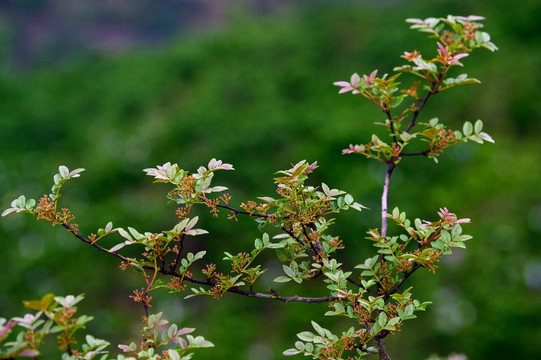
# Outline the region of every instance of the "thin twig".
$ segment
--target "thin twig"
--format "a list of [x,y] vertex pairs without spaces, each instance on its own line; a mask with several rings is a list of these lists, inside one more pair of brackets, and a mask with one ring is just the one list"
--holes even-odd
[[[296,295],[292,296],[283,296],[276,294],[269,294],[247,291],[234,287],[227,290],[229,292],[255,298],[268,299],[273,299],[286,302],[295,302],[318,303],[333,301],[339,299],[333,296],[317,297],[304,297]],[[112,252],[105,248],[91,241],[82,235],[75,233],[69,224],[63,222],[62,226],[64,227],[80,240],[88,244],[93,246],[99,250],[107,253],[129,263],[131,260],[123,256],[117,252]],[[204,281],[179,274],[174,271],[166,270],[163,268],[158,271],[164,275],[174,276],[188,281],[192,283],[207,286],[214,287],[216,284],[209,280]],[[155,267],[148,265],[143,265],[142,268],[150,270],[155,270]]]
[[245,211],[236,209],[227,205],[221,204],[217,204],[217,207],[223,208],[231,211],[235,213],[235,214],[239,214],[257,217],[268,218],[272,217],[274,215],[262,214],[250,212]]

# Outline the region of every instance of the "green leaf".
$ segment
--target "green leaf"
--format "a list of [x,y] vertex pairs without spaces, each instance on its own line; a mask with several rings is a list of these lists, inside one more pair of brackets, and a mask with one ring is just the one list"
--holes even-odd
[[118,231],[121,236],[125,238],[132,243],[133,239],[129,233],[125,230],[122,228],[118,228]]
[[296,277],[297,276],[296,272],[289,267],[285,265],[283,265],[283,269],[286,274],[287,275],[292,278]]
[[62,165],[60,166],[59,167],[59,173],[62,178],[67,178],[69,175],[69,170],[66,166]]
[[311,323],[314,328],[319,335],[323,337],[325,336],[325,333],[322,327],[314,321],[311,321]]
[[169,359],[172,360],[180,360],[181,358],[177,351],[173,349],[169,349],[168,351]]
[[467,121],[466,121],[463,126],[463,132],[465,136],[470,136],[472,134],[473,130],[473,126],[471,122]]
[[255,249],[259,249],[263,247],[263,243],[262,243],[261,239],[257,238],[254,243]]
[[[24,208],[26,204],[26,199],[24,195],[22,195],[20,196],[15,201],[16,207],[20,209],[24,209]],[[13,207],[13,202],[12,205]]]
[[130,232],[133,237],[134,238],[139,241],[141,240],[145,240],[146,238],[146,236],[140,233],[135,229],[131,227],[128,227],[129,232]]
[[307,331],[303,331],[303,332],[297,334],[297,337],[302,340],[305,341],[312,342],[316,335],[311,332]]
[[483,126],[483,122],[480,120],[478,120],[475,122],[474,129],[475,134],[479,134],[482,130]]
[[379,327],[384,327],[387,323],[387,316],[385,312],[381,312],[378,318],[378,324],[381,326]]

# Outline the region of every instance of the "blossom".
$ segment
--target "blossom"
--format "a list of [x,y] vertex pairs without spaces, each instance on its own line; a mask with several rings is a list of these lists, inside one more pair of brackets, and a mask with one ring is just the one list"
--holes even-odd
[[462,58],[467,57],[469,54],[464,53],[460,54],[452,55],[448,48],[443,46],[442,44],[438,42],[438,49],[439,59],[442,63],[452,65],[463,65],[458,61]]
[[420,57],[420,53],[416,50],[412,51],[414,52],[404,52],[404,56],[403,54],[401,57],[410,61],[419,57]]
[[353,94],[357,94],[361,92],[357,89],[359,85],[360,81],[360,76],[356,73],[354,73],[350,78],[350,82],[344,81],[339,81],[332,83],[336,86],[338,86],[343,87],[339,90],[339,94],[341,94],[347,92],[352,91]]
[[226,170],[234,170],[232,165],[230,164],[224,163],[220,160],[217,160],[213,158],[214,159],[211,159],[208,165],[209,170],[215,170],[219,169]]
[[374,79],[376,78],[377,74],[377,70],[374,70],[369,76],[365,75],[363,75],[363,79],[368,87],[372,84]]
[[173,178],[176,174],[179,169],[177,164],[173,164],[173,165],[169,162],[168,162],[161,166],[157,164],[157,168],[149,168],[142,170],[145,172],[150,176],[154,176],[156,179],[165,180],[169,180]]
[[456,215],[450,212],[449,212],[447,208],[440,208],[440,212],[438,212],[438,214],[442,220],[451,224],[451,225],[465,223],[469,223],[471,219],[467,218],[461,219],[457,219]]
[[30,326],[41,316],[41,312],[39,312],[34,315],[30,314],[23,315],[25,316],[23,317],[14,317],[13,320],[14,321],[17,323],[22,324],[29,326]]
[[316,161],[311,164],[309,164],[309,165],[305,170],[305,174],[308,174],[315,170],[318,167],[317,162],[318,161]]
[[342,154],[361,153],[364,149],[364,145],[354,145],[350,144],[348,149],[344,149],[342,150]]

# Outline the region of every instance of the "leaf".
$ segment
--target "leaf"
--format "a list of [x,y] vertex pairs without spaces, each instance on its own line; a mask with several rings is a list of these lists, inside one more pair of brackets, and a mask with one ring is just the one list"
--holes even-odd
[[202,250],[204,251],[200,251],[196,253],[193,259],[193,261],[203,258],[206,253],[206,251]]
[[25,308],[26,308],[39,311],[46,311],[53,302],[54,300],[55,295],[53,293],[49,293],[45,295],[39,300],[27,301],[23,301]]
[[20,209],[22,209],[25,207],[26,203],[26,199],[24,195],[22,195],[13,202],[12,201],[12,206],[16,207]]
[[66,166],[62,165],[60,166],[59,167],[59,172],[61,177],[63,178],[67,178],[69,175],[69,170]]
[[116,245],[109,250],[110,253],[112,253],[116,252],[125,246],[127,244],[124,242],[122,243],[120,243]]
[[475,134],[479,134],[482,130],[483,126],[483,122],[481,120],[477,120],[474,125],[474,130]]
[[170,349],[166,352],[168,352],[169,358],[171,360],[181,360],[180,356],[177,351],[173,349]]
[[257,238],[256,240],[255,238],[254,245],[255,249],[259,249],[263,247],[263,243],[262,243],[261,239]]
[[328,186],[324,183],[322,183],[322,189],[325,195],[330,196],[330,190]]
[[484,132],[481,132],[478,134],[480,138],[488,142],[494,143],[495,142],[490,135]]
[[146,236],[140,233],[135,229],[131,227],[128,227],[128,229],[131,234],[135,239],[139,241],[141,240],[145,240],[146,238]]
[[293,278],[297,276],[296,272],[289,267],[285,265],[283,265],[283,269],[286,274],[290,277]]
[[9,208],[3,211],[1,216],[3,217],[8,215],[12,213],[18,212],[20,210],[17,208]]
[[463,126],[463,132],[465,136],[470,136],[472,134],[473,130],[473,126],[471,122],[467,121],[466,121]]
[[316,335],[308,331],[304,331],[302,332],[297,334],[297,337],[301,340],[310,342],[314,339]]
[[198,220],[198,216],[196,216],[190,220],[189,221],[186,226],[186,229],[189,230],[193,228],[197,222]]
[[276,200],[274,198],[270,197],[258,197],[258,199],[262,200],[270,204],[273,204]]
[[28,200],[25,205],[26,210],[32,211],[36,204],[36,201],[33,199],[28,199]]
[[211,188],[210,187],[211,192],[221,192],[227,190],[228,190],[228,188],[224,186],[215,186]]
[[302,352],[300,351],[292,348],[292,349],[285,350],[283,353],[283,355],[288,356],[299,354]]
[[173,231],[175,234],[179,234],[183,231],[190,220],[189,218],[186,218],[182,220],[182,221],[175,225],[174,229],[173,227]]
[[291,281],[291,278],[290,278],[286,276],[279,276],[277,277],[273,280],[274,282],[283,283]]
[[79,177],[81,172],[85,171],[85,169],[83,168],[80,168],[73,170],[68,174],[70,178],[71,177]]
[[385,312],[381,312],[378,318],[378,324],[381,326],[379,327],[384,327],[387,323],[387,316]]
[[129,233],[125,230],[122,228],[118,228],[118,231],[120,235],[130,241],[133,241],[133,239]]
[[186,230],[186,234],[192,236],[194,236],[208,234],[208,231],[207,231],[203,229],[192,229],[187,231]]

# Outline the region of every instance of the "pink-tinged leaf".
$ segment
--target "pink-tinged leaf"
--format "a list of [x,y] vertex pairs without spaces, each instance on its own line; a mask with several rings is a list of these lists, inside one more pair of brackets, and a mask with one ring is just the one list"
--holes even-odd
[[471,15],[464,18],[465,17],[456,17],[462,19],[469,21],[481,21],[485,19],[485,17],[473,15]]
[[186,228],[188,230],[192,229],[195,224],[196,224],[198,220],[198,216],[196,216],[193,218],[187,223]]
[[227,190],[228,190],[228,188],[223,186],[215,186],[211,188],[210,187],[211,192],[221,192]]
[[350,83],[345,81],[338,81],[333,83],[335,86],[339,86],[343,87],[350,86]]
[[192,236],[194,236],[208,234],[208,231],[207,231],[203,229],[192,229],[187,231],[186,230],[186,234]]
[[350,91],[355,90],[352,87],[348,86],[349,87],[345,87],[339,90],[339,94],[345,93]]
[[125,352],[129,352],[130,350],[128,346],[126,345],[121,345],[123,344],[119,345],[118,344],[118,348],[123,351]]
[[16,208],[11,208],[4,210],[1,216],[6,216],[10,214],[18,211],[20,209]]
[[488,142],[494,143],[495,142],[492,137],[488,134],[484,132],[480,132],[478,135],[479,137]]
[[116,252],[122,248],[127,244],[123,242],[124,243],[120,243],[116,245],[109,250],[110,253],[112,253]]
[[418,18],[410,18],[406,19],[406,22],[416,24],[420,24],[424,23],[424,21]]
[[176,335],[178,336],[182,336],[190,333],[194,331],[196,329],[192,328],[185,328],[178,330],[178,331]]
[[40,353],[36,350],[31,349],[27,349],[20,352],[19,355],[23,357],[36,358],[39,354]]
[[360,81],[360,77],[357,73],[353,73],[350,78],[350,82],[351,86],[355,88],[359,85]]
[[301,351],[291,348],[293,349],[289,349],[283,352],[283,355],[288,356],[297,355],[295,354],[300,354],[301,352]]

